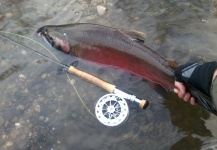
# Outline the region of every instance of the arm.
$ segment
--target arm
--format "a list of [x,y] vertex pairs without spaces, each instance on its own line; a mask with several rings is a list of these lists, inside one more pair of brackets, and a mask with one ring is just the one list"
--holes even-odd
[[174,74],[175,74],[176,79],[175,83],[174,83],[176,87],[174,90],[175,93],[182,99],[186,101],[191,103],[193,106],[196,102],[196,101],[194,97],[190,97],[192,96],[187,92],[183,83],[191,84],[193,86],[205,94],[210,97],[210,88],[212,81],[217,73],[216,69],[217,67],[217,63],[215,62],[209,62],[201,65],[200,65],[196,63],[188,63],[184,65],[179,66],[176,70]]

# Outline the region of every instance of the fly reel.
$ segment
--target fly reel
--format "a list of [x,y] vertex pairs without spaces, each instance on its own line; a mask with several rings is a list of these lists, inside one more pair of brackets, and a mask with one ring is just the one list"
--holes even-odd
[[119,125],[125,121],[127,119],[129,112],[128,104],[127,104],[126,100],[119,96],[115,94],[107,94],[105,95],[99,99],[95,106],[95,113],[98,120],[103,124],[107,126],[115,126]]

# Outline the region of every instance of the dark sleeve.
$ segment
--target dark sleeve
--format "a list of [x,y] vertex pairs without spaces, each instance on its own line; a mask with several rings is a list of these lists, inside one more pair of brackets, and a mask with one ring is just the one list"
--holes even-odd
[[209,96],[210,96],[210,88],[214,72],[217,67],[217,62],[208,62],[200,65],[196,63],[188,63],[184,65],[179,66],[174,73],[176,78],[176,81],[190,84],[205,94]]

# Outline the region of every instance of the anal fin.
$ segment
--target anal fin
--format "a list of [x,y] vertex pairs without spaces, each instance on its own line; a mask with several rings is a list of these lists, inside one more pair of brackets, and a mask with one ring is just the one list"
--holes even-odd
[[[77,65],[78,61],[78,58],[70,55],[66,55],[68,56],[64,57],[63,61],[61,61],[61,63],[67,65],[65,66]],[[59,75],[65,72],[66,70],[64,67],[59,65],[56,70],[56,74]]]

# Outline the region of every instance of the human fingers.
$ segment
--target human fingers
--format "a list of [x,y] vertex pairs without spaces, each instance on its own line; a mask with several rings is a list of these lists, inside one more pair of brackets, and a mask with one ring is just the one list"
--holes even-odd
[[191,97],[190,100],[190,104],[195,105],[196,105],[196,101],[194,97]]
[[187,102],[190,102],[191,95],[189,93],[185,93],[184,97],[183,95],[183,100]]
[[177,89],[174,89],[174,92],[177,92],[178,96],[178,97],[182,99],[185,95],[186,93],[186,89],[183,83],[175,81],[174,85],[175,85]]

